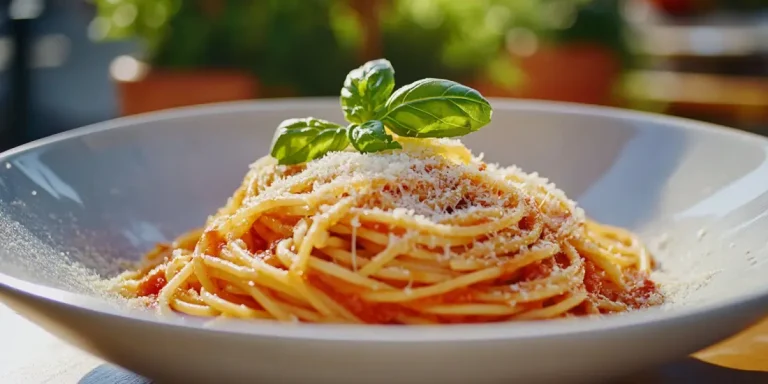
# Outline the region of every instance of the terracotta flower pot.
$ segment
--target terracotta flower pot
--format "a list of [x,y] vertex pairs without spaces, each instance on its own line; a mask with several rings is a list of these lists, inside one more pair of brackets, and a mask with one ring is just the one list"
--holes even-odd
[[621,74],[621,64],[618,57],[610,50],[599,45],[587,44],[568,44],[555,46],[543,46],[530,56],[524,57],[510,57],[519,67],[522,73],[522,81],[515,87],[507,89],[495,85],[487,80],[476,83],[479,91],[488,96],[551,100],[603,105],[612,103],[614,87]]
[[121,115],[129,115],[177,107],[211,103],[252,99],[259,96],[259,85],[257,79],[249,73],[233,71],[214,70],[170,71],[143,68],[139,65],[134,64],[135,71],[128,73],[113,73],[119,98]]

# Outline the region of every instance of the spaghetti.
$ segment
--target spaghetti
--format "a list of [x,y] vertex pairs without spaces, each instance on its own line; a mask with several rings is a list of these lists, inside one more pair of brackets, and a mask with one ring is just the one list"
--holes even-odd
[[171,244],[157,245],[138,269],[119,275],[117,286],[124,295],[144,300],[164,313],[176,312],[196,316],[332,323],[409,324],[467,323],[541,319],[620,312],[661,304],[663,298],[648,277],[654,262],[637,237],[627,231],[586,220],[582,211],[559,190],[535,174],[484,163],[456,140],[399,138],[402,150],[365,154],[345,150],[299,165],[280,165],[270,156],[253,163],[243,182],[224,207],[208,219],[204,227],[181,236]]

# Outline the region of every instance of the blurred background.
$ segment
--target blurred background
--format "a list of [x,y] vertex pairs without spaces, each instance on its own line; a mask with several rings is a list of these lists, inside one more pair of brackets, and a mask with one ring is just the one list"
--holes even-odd
[[305,96],[338,96],[345,73],[368,59],[387,57],[394,65],[399,86],[422,77],[443,77],[471,85],[487,96],[556,100],[625,107],[710,121],[768,135],[768,0],[0,0],[0,148],[8,148],[28,141],[111,118],[186,105],[246,99]]

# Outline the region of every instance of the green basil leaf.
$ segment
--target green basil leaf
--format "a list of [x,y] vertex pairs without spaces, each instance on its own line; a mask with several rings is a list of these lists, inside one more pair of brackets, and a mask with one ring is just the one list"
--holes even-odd
[[390,130],[400,136],[421,138],[428,137],[459,137],[478,130],[490,122],[492,115],[492,108],[489,102],[477,91],[458,83],[448,80],[428,78],[414,82],[397,90],[387,101],[385,110],[380,112],[379,120],[383,121]]
[[359,125],[353,124],[348,127],[348,138],[354,148],[358,151],[364,153],[369,153],[402,148],[400,144],[393,140],[392,136],[386,132],[384,125],[381,121],[375,120],[371,120]]
[[279,164],[289,165],[307,162],[322,157],[328,152],[344,150],[349,144],[346,128],[332,122],[309,117],[301,119],[289,119],[282,122],[278,127],[272,143],[271,156],[277,159]]
[[390,62],[384,59],[367,62],[362,66],[350,72],[345,79],[340,98],[342,109],[348,122],[361,124],[373,118],[377,111],[383,107],[394,88],[395,83],[394,76],[394,70]]

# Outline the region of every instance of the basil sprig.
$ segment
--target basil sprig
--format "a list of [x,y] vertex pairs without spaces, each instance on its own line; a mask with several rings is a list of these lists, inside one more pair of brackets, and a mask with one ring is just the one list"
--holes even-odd
[[320,158],[329,152],[345,150],[350,144],[358,152],[367,153],[398,149],[402,147],[387,130],[399,136],[417,138],[438,138],[459,137],[476,131],[491,122],[492,108],[489,102],[476,90],[452,81],[440,79],[423,79],[402,87],[393,93],[394,85],[394,70],[388,60],[378,59],[367,63],[349,73],[342,88],[340,102],[346,120],[350,123],[347,127],[331,122],[310,117],[301,119],[287,119],[279,125],[272,143],[271,156],[277,159],[279,164],[298,164]]

